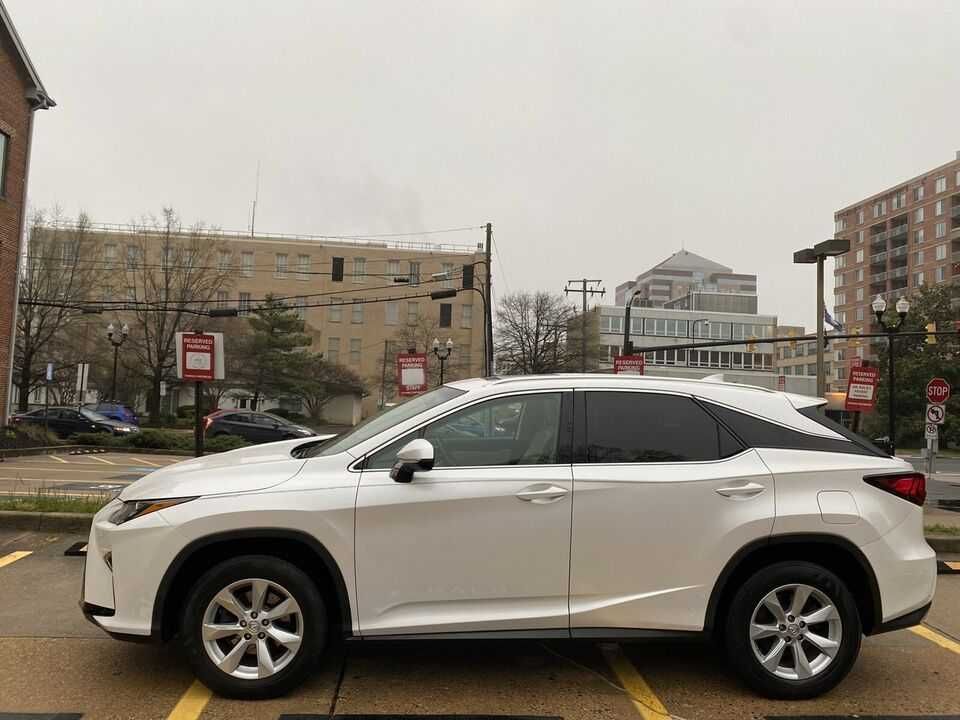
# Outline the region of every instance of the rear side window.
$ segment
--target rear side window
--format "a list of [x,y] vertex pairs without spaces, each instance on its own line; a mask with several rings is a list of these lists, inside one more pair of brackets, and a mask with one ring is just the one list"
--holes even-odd
[[689,397],[627,392],[587,392],[585,412],[586,463],[626,463],[704,461],[721,459],[735,454],[742,449],[740,443],[721,425]]
[[[703,403],[745,443],[751,447],[783,449],[794,449],[869,455],[884,455],[881,451],[872,448],[868,443],[858,444],[847,440],[827,438],[811,435],[751,416],[713,403]],[[830,426],[817,417],[818,422],[826,427]]]

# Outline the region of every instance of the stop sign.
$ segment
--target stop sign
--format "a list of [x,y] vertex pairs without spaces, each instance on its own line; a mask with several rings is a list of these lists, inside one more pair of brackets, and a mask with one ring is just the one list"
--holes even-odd
[[928,403],[939,404],[945,403],[949,398],[952,391],[950,385],[944,378],[934,378],[926,385],[926,394]]

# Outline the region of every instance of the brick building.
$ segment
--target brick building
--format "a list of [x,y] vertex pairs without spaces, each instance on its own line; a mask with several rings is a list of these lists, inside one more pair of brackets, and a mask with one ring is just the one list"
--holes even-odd
[[18,268],[26,201],[26,194],[34,111],[56,105],[46,92],[3,4],[0,0],[0,425],[6,424],[16,322]]
[[[836,258],[835,273],[834,317],[845,325],[847,332],[869,332],[873,331],[874,317],[870,304],[877,295],[883,296],[890,305],[924,285],[957,282],[960,277],[960,151],[955,159],[834,212],[836,237],[850,240],[850,252]],[[839,341],[835,344],[841,361],[835,362],[831,380],[835,390],[845,389],[849,365],[854,358],[876,359],[869,342],[846,344]]]

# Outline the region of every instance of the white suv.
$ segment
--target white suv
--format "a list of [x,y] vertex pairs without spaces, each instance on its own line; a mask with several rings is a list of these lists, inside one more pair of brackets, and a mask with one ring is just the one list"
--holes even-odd
[[816,408],[824,401],[719,382],[599,375],[555,376],[458,381],[419,396],[335,438],[285,441],[182,462],[134,482],[95,516],[88,547],[82,605],[87,618],[112,635],[128,639],[179,637],[199,679],[220,694],[251,698],[278,695],[300,683],[323,651],[330,631],[355,638],[566,638],[635,639],[696,634],[721,638],[734,668],[753,689],[776,698],[804,698],[824,692],[844,678],[858,654],[862,636],[918,624],[930,607],[935,585],[935,556],[922,537],[924,478],[903,461],[888,456],[824,417]]

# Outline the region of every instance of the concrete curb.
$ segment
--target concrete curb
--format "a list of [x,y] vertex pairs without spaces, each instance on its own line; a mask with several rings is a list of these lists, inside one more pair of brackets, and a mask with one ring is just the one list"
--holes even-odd
[[68,445],[12,449],[0,450],[0,462],[9,457],[51,454],[71,454],[79,451],[88,452],[114,452],[135,455],[143,454],[147,455],[190,456],[190,453],[174,450],[150,448],[137,448],[114,446]]
[[0,529],[8,529],[44,532],[73,533],[85,534],[89,532],[93,515],[81,513],[55,513],[12,511],[0,511]]
[[928,536],[926,538],[927,543],[938,553],[948,554],[949,553],[960,554],[960,536]]

